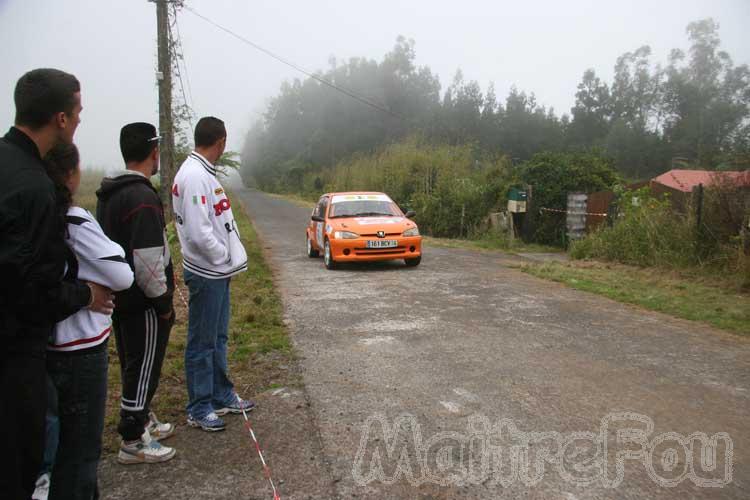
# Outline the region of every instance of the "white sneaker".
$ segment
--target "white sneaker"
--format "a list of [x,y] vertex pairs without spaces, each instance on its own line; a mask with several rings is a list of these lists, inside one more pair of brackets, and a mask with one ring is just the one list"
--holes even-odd
[[148,463],[156,463],[168,461],[174,457],[176,452],[174,448],[167,447],[162,445],[157,441],[151,438],[148,429],[141,435],[141,439],[132,443],[126,443],[122,441],[117,459],[119,463],[127,465],[131,464]]
[[50,473],[43,473],[37,480],[35,485],[35,489],[32,495],[31,500],[47,500],[49,495],[50,487]]
[[160,441],[171,437],[175,432],[175,428],[174,424],[161,422],[156,416],[154,412],[149,412],[149,421],[146,428],[153,440]]

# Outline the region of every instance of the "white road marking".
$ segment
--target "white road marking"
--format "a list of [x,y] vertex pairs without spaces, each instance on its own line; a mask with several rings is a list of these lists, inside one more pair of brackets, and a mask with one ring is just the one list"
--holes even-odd
[[366,338],[359,341],[362,344],[367,345],[371,345],[385,343],[392,343],[395,339],[391,336],[375,336],[377,337]]
[[461,405],[457,403],[448,401],[440,401],[440,404],[448,411],[452,413],[460,413],[462,409]]
[[453,391],[456,394],[468,400],[473,402],[477,402],[480,398],[478,396],[465,389],[461,388],[454,388]]

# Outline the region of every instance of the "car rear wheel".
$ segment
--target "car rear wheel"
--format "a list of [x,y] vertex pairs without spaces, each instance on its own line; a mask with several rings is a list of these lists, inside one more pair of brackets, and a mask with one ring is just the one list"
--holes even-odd
[[421,261],[421,256],[418,257],[409,259],[404,259],[407,267],[415,267],[419,265]]
[[337,265],[332,256],[329,240],[326,238],[324,245],[324,262],[327,269],[331,270],[336,269]]
[[316,258],[320,255],[318,250],[313,248],[312,243],[309,237],[306,232],[306,249],[308,257],[312,258]]

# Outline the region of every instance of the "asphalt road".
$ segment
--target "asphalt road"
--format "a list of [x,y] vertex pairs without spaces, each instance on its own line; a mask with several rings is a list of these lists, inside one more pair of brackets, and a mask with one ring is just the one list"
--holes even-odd
[[[303,378],[322,441],[322,450],[339,498],[535,498],[541,499],[750,498],[750,341],[712,328],[635,308],[526,275],[509,265],[513,260],[498,254],[427,247],[421,266],[407,269],[402,262],[348,266],[336,271],[325,270],[321,259],[309,259],[304,252],[304,230],[311,210],[255,191],[235,188],[234,197],[245,205],[267,249],[285,305],[285,313],[302,366]],[[701,433],[716,437],[715,449],[707,439],[701,455]]]

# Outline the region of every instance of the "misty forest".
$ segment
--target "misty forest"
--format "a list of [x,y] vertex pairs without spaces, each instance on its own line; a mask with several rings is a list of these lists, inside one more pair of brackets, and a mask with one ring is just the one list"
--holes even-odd
[[[745,65],[735,66],[730,55],[722,51],[718,24],[711,18],[690,23],[687,27],[688,49],[673,48],[665,63],[656,62],[649,46],[644,45],[620,56],[614,63],[614,80],[605,82],[591,69],[585,71],[575,91],[575,106],[566,114],[545,106],[527,89],[512,88],[506,97],[496,95],[492,84],[483,90],[477,82],[465,80],[460,69],[446,89],[429,67],[415,65],[417,43],[401,37],[380,62],[362,57],[343,62],[331,57],[329,69],[313,78],[284,83],[263,116],[248,133],[242,153],[242,177],[270,191],[319,193],[335,181],[329,172],[341,163],[356,165],[363,155],[377,155],[396,144],[431,157],[432,150],[469,157],[477,164],[502,163],[518,166],[542,153],[563,153],[592,155],[615,169],[623,179],[634,181],[650,177],[674,167],[737,170],[750,167],[750,69]],[[319,79],[351,91],[386,110],[373,108],[329,87]],[[359,185],[341,186],[341,176],[335,177],[336,188],[367,188]],[[419,192],[418,186],[411,186],[411,192]]]

